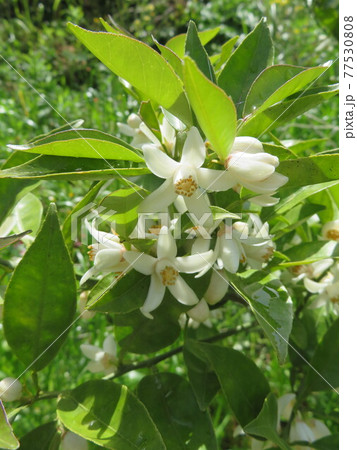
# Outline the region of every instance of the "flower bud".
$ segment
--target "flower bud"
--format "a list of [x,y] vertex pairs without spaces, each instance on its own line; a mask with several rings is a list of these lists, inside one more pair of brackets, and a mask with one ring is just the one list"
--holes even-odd
[[141,118],[137,115],[138,114],[133,113],[131,114],[130,114],[127,120],[128,125],[132,128],[139,128],[139,127],[142,122]]
[[197,322],[203,322],[209,318],[210,312],[209,308],[205,300],[201,299],[193,308],[188,311],[187,312],[187,313],[189,317]]
[[0,396],[1,400],[6,401],[13,401],[17,400],[21,398],[22,392],[22,386],[20,382],[16,379],[11,377],[8,377],[3,379],[0,383]]
[[210,282],[204,297],[208,304],[213,305],[219,302],[224,296],[228,290],[229,284],[223,271],[217,271],[213,270]]
[[64,436],[62,441],[61,450],[87,450],[88,448],[88,444],[86,440],[80,436],[70,431],[68,431]]

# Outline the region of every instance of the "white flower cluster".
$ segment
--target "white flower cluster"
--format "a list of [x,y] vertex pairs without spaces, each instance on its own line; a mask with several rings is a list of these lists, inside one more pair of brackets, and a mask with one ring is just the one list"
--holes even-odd
[[[166,115],[160,127],[161,143],[156,136],[138,116],[131,114],[127,124],[118,124],[121,132],[133,138],[131,144],[141,149],[147,166],[153,174],[165,181],[159,187],[144,199],[138,207],[139,219],[131,238],[143,237],[158,240],[148,253],[140,252],[134,246],[124,247],[117,235],[98,231],[93,224],[87,223],[87,227],[97,242],[90,247],[90,256],[95,265],[82,277],[81,284],[97,273],[125,273],[132,269],[151,277],[149,291],[141,310],[148,318],[152,318],[152,313],[162,302],[167,288],[179,302],[193,307],[189,312],[190,317],[197,321],[205,321],[209,314],[208,304],[214,305],[223,298],[228,288],[227,273],[236,273],[242,264],[247,264],[250,268],[259,269],[268,261],[275,249],[270,235],[268,224],[263,224],[257,215],[249,214],[249,223],[229,220],[225,217],[217,220],[212,212],[209,193],[232,190],[238,191],[243,187],[258,194],[252,201],[260,205],[269,206],[279,202],[273,196],[280,187],[287,182],[287,177],[275,172],[279,164],[278,158],[265,152],[261,141],[251,137],[237,137],[229,154],[225,161],[210,163],[205,143],[196,127],[185,130],[185,126],[177,119]],[[193,243],[189,254],[180,255],[172,232],[180,226],[169,215],[176,210],[180,214],[187,212],[194,227],[184,230],[189,234],[187,242]],[[211,278],[204,297],[200,299],[181,274],[195,274],[196,279],[202,276],[213,267]],[[153,217],[165,214],[169,219],[147,229],[140,217]],[[177,135],[180,131],[182,151],[177,155]],[[182,135],[186,136],[182,146]],[[211,165],[212,169],[203,165]]]

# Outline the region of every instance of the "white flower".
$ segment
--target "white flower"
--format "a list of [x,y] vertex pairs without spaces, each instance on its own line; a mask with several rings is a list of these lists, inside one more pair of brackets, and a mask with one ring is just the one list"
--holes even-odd
[[123,244],[121,244],[118,236],[113,234],[100,231],[96,229],[93,222],[91,226],[86,220],[86,225],[92,236],[96,239],[97,243],[93,244],[89,246],[90,252],[89,250],[90,259],[94,260],[94,264],[83,276],[80,281],[80,285],[84,284],[90,277],[100,272],[105,273],[117,272],[119,273],[128,268],[128,265],[123,258],[123,255],[126,250]]
[[[331,434],[329,430],[325,424],[321,421],[313,418],[311,419],[304,420],[298,415],[293,422],[291,426],[289,437],[289,442],[302,441],[311,443],[315,441]],[[312,450],[312,448],[304,446],[293,446],[297,450]]]
[[0,383],[0,399],[3,401],[15,401],[21,398],[22,392],[22,385],[17,379],[10,377],[5,377]]
[[86,368],[93,373],[104,372],[105,374],[109,374],[115,372],[118,362],[118,360],[116,356],[117,346],[116,342],[113,336],[109,334],[105,339],[103,343],[103,348],[96,346],[87,344],[83,344],[80,346],[81,350],[85,356],[93,361],[89,362]]
[[207,303],[203,297],[192,309],[191,309],[187,311],[187,315],[193,320],[196,322],[200,323],[204,322],[208,319],[210,315],[210,311]]
[[338,241],[339,239],[339,220],[336,220],[328,222],[322,227],[322,235],[323,239],[327,240],[331,240]]
[[318,282],[312,280],[308,278],[304,278],[304,284],[306,288],[309,292],[314,294],[318,294],[314,301],[308,306],[311,309],[319,308],[323,306],[329,308],[331,307],[334,312],[338,314],[339,306],[339,266],[337,262],[324,277]]
[[155,175],[166,180],[160,187],[143,200],[139,208],[139,212],[156,212],[163,211],[176,200],[178,196],[182,196],[188,210],[199,220],[205,215],[207,215],[207,220],[211,220],[211,213],[208,198],[200,189],[201,188],[213,191],[224,191],[232,187],[236,183],[227,171],[219,171],[201,167],[205,161],[206,151],[204,143],[197,129],[193,127],[188,131],[186,140],[183,147],[181,161],[177,162],[160,150],[154,145],[143,145],[143,151],[145,160],[148,167]]
[[[237,183],[252,191],[269,196],[273,194],[284,184],[288,181],[288,177],[275,172],[275,168],[279,165],[279,159],[275,156],[269,154],[264,151],[262,143],[258,139],[251,137],[237,137],[234,141],[231,151],[225,162],[225,167],[235,178]],[[273,202],[272,198],[263,197],[259,200],[264,203],[269,202]],[[257,201],[257,196],[254,200]]]
[[204,295],[204,297],[208,304],[213,305],[219,302],[224,296],[228,290],[229,286],[229,283],[223,270],[213,270],[209,284],[207,290]]
[[143,145],[152,142],[147,136],[140,128],[140,126],[143,122],[140,117],[136,114],[133,113],[128,116],[127,125],[119,122],[117,124],[119,128],[120,133],[133,138],[131,142],[131,146],[138,148],[142,148]]
[[189,256],[177,257],[177,249],[175,241],[168,229],[165,226],[161,228],[157,244],[157,258],[147,254],[130,251],[124,252],[124,257],[129,264],[137,271],[146,275],[151,275],[151,281],[147,297],[141,309],[142,313],[149,318],[152,318],[151,312],[161,304],[167,287],[175,298],[180,302],[187,305],[195,305],[199,300],[194,292],[179,274],[180,272],[187,273],[196,273],[201,271],[207,264],[213,264],[213,252],[209,251],[204,253]]
[[79,297],[78,305],[78,309],[82,318],[86,320],[88,320],[94,317],[96,313],[95,311],[90,311],[86,309],[89,291],[82,291]]
[[67,431],[64,436],[62,440],[61,446],[61,450],[87,450],[88,448],[88,444],[86,440],[80,436],[70,431]]

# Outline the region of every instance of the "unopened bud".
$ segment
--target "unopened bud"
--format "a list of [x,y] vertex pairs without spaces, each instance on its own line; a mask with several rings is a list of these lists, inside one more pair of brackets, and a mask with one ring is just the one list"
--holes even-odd
[[209,318],[210,311],[208,306],[205,300],[203,299],[202,299],[195,305],[196,306],[188,311],[187,312],[188,316],[197,322],[203,322]]
[[8,377],[3,379],[0,383],[0,396],[1,400],[6,401],[15,401],[21,398],[22,392],[22,386],[20,382],[16,379],[11,377]]
[[228,290],[229,284],[226,278],[224,271],[213,270],[210,282],[204,297],[208,304],[213,305],[219,302],[224,296]]

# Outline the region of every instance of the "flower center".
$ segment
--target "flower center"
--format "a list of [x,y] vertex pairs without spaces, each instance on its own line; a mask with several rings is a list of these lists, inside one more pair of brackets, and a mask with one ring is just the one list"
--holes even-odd
[[160,233],[160,231],[162,227],[162,225],[154,225],[152,226],[147,230],[152,234],[157,235],[161,234]]
[[164,286],[170,286],[174,285],[177,279],[179,274],[177,270],[174,267],[170,266],[165,266],[165,268],[164,269],[160,271],[162,282]]
[[332,229],[326,232],[328,233],[326,234],[328,239],[338,241],[339,239],[339,231],[337,230]]
[[[268,261],[273,254],[274,252],[274,248],[270,246],[268,248],[267,246],[266,252],[263,256],[263,260],[266,261]],[[297,267],[299,267],[298,265]]]
[[330,301],[334,304],[338,304],[339,302],[339,296],[335,296],[331,298]]
[[193,178],[191,174],[188,178],[184,178],[179,180],[175,183],[175,192],[179,195],[190,197],[191,197],[196,190],[197,190],[198,186],[196,182]]

